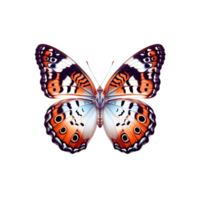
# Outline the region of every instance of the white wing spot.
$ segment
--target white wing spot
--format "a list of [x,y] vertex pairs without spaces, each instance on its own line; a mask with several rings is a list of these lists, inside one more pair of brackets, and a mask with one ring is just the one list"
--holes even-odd
[[151,61],[149,57],[145,58],[142,60],[146,63]]
[[56,58],[51,57],[50,59],[51,60],[49,61],[54,63],[58,60]]

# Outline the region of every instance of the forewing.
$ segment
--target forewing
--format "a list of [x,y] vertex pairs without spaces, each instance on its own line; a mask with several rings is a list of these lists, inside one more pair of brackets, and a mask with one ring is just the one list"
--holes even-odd
[[130,56],[125,60],[119,66],[111,75],[107,82],[105,87],[104,94],[107,99],[114,99],[121,96],[132,97],[139,99],[152,99],[156,97],[161,90],[162,80],[162,74],[164,66],[166,62],[167,56],[166,47],[162,44],[153,44],[143,48]]
[[90,77],[90,76],[83,66],[79,64],[76,60],[56,47],[48,44],[38,44],[34,49],[34,55],[33,53],[35,63],[37,67],[39,76],[38,77],[39,80],[38,83],[40,90],[43,96],[50,99],[62,99],[76,96],[77,97],[82,97],[90,99],[90,98],[95,96],[96,90],[93,82]]

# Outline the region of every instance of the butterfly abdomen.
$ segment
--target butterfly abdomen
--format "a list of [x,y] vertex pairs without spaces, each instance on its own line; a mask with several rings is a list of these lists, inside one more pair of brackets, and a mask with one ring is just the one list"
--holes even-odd
[[97,124],[98,129],[102,129],[103,125],[103,120],[102,113],[102,109],[98,109],[98,113]]

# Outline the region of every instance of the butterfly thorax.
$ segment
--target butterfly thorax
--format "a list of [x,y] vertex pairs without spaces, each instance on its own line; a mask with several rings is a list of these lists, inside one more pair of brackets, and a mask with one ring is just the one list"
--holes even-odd
[[104,108],[105,100],[103,93],[103,90],[101,86],[99,86],[98,90],[97,88],[97,93],[95,101],[96,105],[96,107],[100,109],[100,108]]

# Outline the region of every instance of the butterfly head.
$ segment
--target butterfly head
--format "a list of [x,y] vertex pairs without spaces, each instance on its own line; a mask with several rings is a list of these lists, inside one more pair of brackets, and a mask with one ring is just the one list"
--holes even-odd
[[104,87],[102,86],[97,86],[96,89],[97,93],[103,93]]

